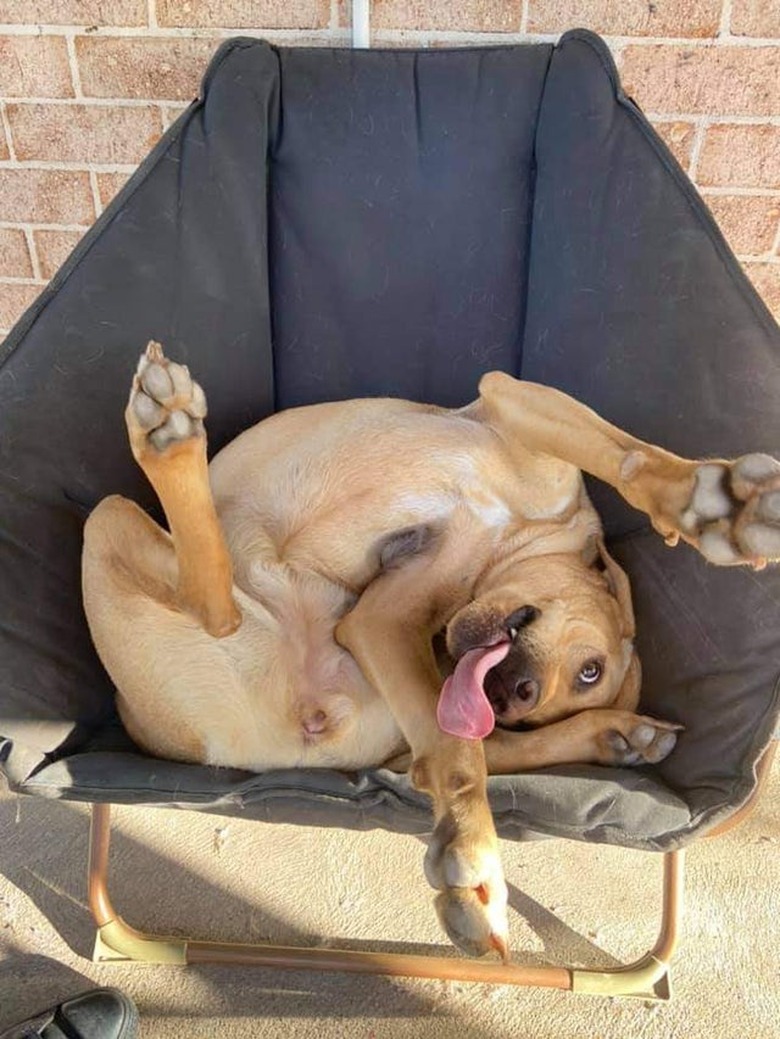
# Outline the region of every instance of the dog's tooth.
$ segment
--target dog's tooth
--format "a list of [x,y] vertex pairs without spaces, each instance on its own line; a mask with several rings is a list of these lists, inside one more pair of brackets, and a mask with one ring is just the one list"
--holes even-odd
[[510,627],[509,630],[509,635],[511,640],[514,641],[518,634],[519,629]]

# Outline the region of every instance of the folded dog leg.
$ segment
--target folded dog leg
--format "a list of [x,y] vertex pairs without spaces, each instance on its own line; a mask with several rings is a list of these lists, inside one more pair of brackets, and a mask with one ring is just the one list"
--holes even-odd
[[196,618],[207,632],[216,637],[228,636],[238,628],[241,618],[232,595],[232,565],[214,505],[209,483],[203,420],[206,414],[206,397],[199,385],[192,380],[186,367],[168,361],[159,344],[151,342],[142,356],[132,386],[125,416],[132,453],[158,495],[167,518],[179,566],[175,601],[179,608]]
[[528,452],[555,457],[609,483],[632,505],[647,514],[656,530],[672,545],[681,538],[698,549],[710,562],[720,565],[748,564],[759,570],[770,561],[780,560],[780,462],[765,454],[752,454],[733,461],[719,460],[697,461],[685,459],[635,438],[600,418],[595,412],[556,389],[517,380],[497,371],[484,376],[480,384],[480,404],[484,418],[512,451],[514,443],[526,458]]
[[386,699],[410,747],[413,761],[410,773],[413,785],[432,796],[435,827],[424,865],[429,882],[440,891],[434,903],[443,926],[454,943],[470,955],[481,955],[494,948],[507,958],[506,888],[499,858],[497,837],[487,798],[484,750],[481,740],[463,740],[444,734],[436,722],[436,705],[441,683],[430,641],[445,620],[436,604],[452,602],[452,588],[447,585],[461,567],[446,548],[433,559],[427,556],[378,577],[366,590],[355,607],[342,621],[336,631],[337,641],[352,653],[368,680]]
[[618,709],[594,708],[536,730],[518,732],[496,729],[484,743],[489,774],[507,774],[558,765],[588,763],[623,767],[657,763],[665,759],[675,747],[680,725]]

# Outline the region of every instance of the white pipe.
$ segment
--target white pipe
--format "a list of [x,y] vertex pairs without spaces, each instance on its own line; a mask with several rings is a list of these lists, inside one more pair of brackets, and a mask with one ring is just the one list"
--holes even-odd
[[352,47],[355,49],[366,49],[370,48],[370,0],[352,0]]

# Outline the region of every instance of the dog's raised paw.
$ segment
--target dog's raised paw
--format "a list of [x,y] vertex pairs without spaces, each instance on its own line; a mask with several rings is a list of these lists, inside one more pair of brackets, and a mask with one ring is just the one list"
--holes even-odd
[[770,561],[780,559],[780,462],[768,455],[756,453],[744,456],[730,463],[706,462],[696,467],[693,493],[680,521],[682,531],[696,540],[699,550],[711,564],[730,566],[748,564],[759,570]]
[[457,824],[453,815],[447,814],[438,824],[431,838],[425,857],[425,874],[431,886],[438,890],[434,905],[441,924],[451,941],[461,950],[471,956],[481,956],[495,950],[506,962],[509,957],[507,911],[507,891],[491,818],[488,832],[481,833],[481,827],[473,828],[461,820]]
[[643,716],[636,717],[620,728],[611,728],[603,733],[601,739],[605,756],[604,763],[616,766],[635,766],[647,764],[656,764],[668,757],[676,745],[679,733],[683,726]]
[[126,416],[133,442],[141,449],[149,443],[160,453],[173,444],[204,434],[203,420],[207,412],[206,398],[202,389],[191,377],[187,367],[167,359],[159,343],[150,342],[140,359],[131,390]]

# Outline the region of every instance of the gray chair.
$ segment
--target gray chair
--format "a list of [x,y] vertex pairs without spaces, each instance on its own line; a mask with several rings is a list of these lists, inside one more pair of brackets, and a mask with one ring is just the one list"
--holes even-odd
[[687,726],[675,752],[656,769],[553,768],[489,781],[498,832],[509,839],[557,836],[667,853],[665,920],[658,946],[630,970],[607,973],[345,952],[214,946],[141,937],[116,917],[105,887],[109,804],[169,805],[262,820],[425,834],[432,826],[427,799],[391,772],[276,771],[258,775],[152,760],[135,748],[117,721],[111,686],[91,647],[79,596],[82,521],[103,495],[120,493],[155,511],[153,495],[127,449],[121,411],[139,350],[153,337],[192,369],[209,394],[212,451],[275,409],[322,400],[382,394],[456,405],[472,399],[480,374],[495,367],[564,389],[633,433],[686,456],[727,455],[780,448],[780,333],[688,180],[634,103],[623,94],[607,46],[587,31],[574,31],[553,44],[414,52],[275,48],[251,38],[228,41],[211,62],[200,97],[172,127],[5,341],[0,360],[0,762],[13,791],[94,804],[91,902],[100,927],[99,956],[184,961],[221,959],[662,994],[677,921],[682,846],[722,825],[750,799],[777,720],[780,664],[780,576],[709,567],[685,546],[671,551],[611,489],[592,483],[612,551],[632,578],[644,672],[643,709]]

